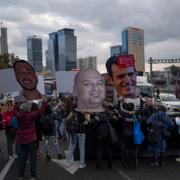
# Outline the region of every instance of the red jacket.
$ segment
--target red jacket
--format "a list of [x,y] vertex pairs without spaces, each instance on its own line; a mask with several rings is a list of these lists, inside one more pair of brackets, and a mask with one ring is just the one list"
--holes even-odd
[[46,106],[46,103],[43,103],[41,107],[41,108],[36,111],[30,112],[21,112],[15,111],[15,115],[18,121],[19,128],[17,129],[16,136],[16,143],[21,144],[27,144],[32,142],[36,140],[37,140],[36,133],[35,124],[35,120],[39,118],[43,112]]
[[2,113],[2,124],[5,129],[5,125],[11,125],[12,121],[12,116],[13,118],[14,111],[12,111],[14,110]]

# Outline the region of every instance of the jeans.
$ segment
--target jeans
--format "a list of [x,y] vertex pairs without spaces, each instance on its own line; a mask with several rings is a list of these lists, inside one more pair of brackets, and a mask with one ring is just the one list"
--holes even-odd
[[11,156],[13,155],[13,148],[14,144],[15,134],[11,133],[6,133],[7,145],[7,147],[8,155]]
[[71,162],[71,161],[73,158],[73,154],[77,144],[77,140],[79,145],[80,159],[80,163],[83,164],[84,164],[85,160],[85,133],[73,133],[75,134],[70,134],[69,141],[69,145],[67,155],[67,162]]
[[45,137],[45,142],[44,147],[46,155],[48,155],[48,148],[51,143],[54,147],[57,154],[60,154],[60,148],[58,142],[58,140],[56,136],[45,136],[44,139]]
[[19,161],[20,159],[19,172],[19,176],[24,177],[25,168],[27,159],[28,157],[28,155],[29,153],[30,165],[31,176],[34,177],[36,176],[36,166],[37,158],[36,154],[37,148],[37,142],[35,141],[32,142],[27,144],[22,144],[18,145],[20,146],[20,154]]
[[61,122],[57,122],[57,130],[58,136],[62,138],[63,139],[67,139],[68,138],[68,134],[65,127],[65,117],[64,119],[63,117]]

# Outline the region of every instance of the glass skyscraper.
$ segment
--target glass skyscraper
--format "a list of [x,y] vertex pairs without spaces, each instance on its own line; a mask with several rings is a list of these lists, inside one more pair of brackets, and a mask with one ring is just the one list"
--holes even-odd
[[47,69],[53,72],[56,71],[58,71],[58,58],[59,60],[58,55],[58,43],[57,32],[54,32],[49,34],[48,47],[48,57],[46,63],[46,65]]
[[76,36],[74,36],[74,30],[72,29],[65,28],[55,32],[49,34],[48,49],[48,61],[51,61],[52,66],[51,70],[54,71],[68,71],[73,69],[77,67],[77,57]]
[[121,45],[117,45],[115,46],[111,46],[110,48],[110,52],[111,56],[118,55],[122,55],[122,46]]
[[59,52],[58,50],[59,56],[59,70],[63,71],[68,71],[72,69],[76,68],[77,55],[76,44],[76,36],[74,36],[74,31],[73,29],[69,29],[65,28],[66,29],[59,30],[58,33],[58,42]]
[[39,38],[36,36],[31,36],[33,37],[28,37],[27,40],[27,55],[28,61],[33,67],[36,73],[37,72],[42,72],[43,70],[43,65],[42,60],[43,62],[42,53],[42,42],[41,38]]
[[132,27],[128,27],[122,31],[122,53],[125,54],[133,54],[136,62],[136,70],[139,72],[143,72],[145,71],[145,67],[144,50],[144,30],[142,29]]

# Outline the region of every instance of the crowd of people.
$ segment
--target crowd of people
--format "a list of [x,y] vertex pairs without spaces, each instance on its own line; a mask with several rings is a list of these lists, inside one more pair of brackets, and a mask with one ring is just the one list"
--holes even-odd
[[[5,104],[1,104],[1,120],[7,140],[7,152],[10,159],[14,156],[19,158],[17,158],[20,169],[20,175],[24,176],[25,167],[28,156],[31,166],[31,170],[32,176],[36,176],[36,158],[39,153],[39,142],[44,142],[44,152],[47,162],[51,161],[51,156],[48,150],[49,146],[53,145],[57,154],[57,159],[61,159],[66,158],[68,167],[73,163],[74,157],[74,152],[78,141],[79,146],[80,168],[86,167],[85,161],[91,156],[86,151],[91,151],[91,153],[96,153],[94,157],[96,160],[96,168],[101,168],[103,151],[105,151],[108,162],[107,168],[112,168],[113,164],[112,148],[121,148],[118,153],[122,153],[122,164],[124,168],[135,169],[137,168],[138,148],[142,147],[133,143],[133,129],[134,121],[130,113],[135,110],[133,104],[122,103],[122,106],[115,108],[104,105],[101,107],[103,108],[101,112],[85,112],[83,113],[78,110],[77,101],[75,97],[69,97],[64,100],[65,101],[49,99],[46,101],[41,103],[40,108],[37,108],[37,104],[28,102],[24,103],[19,106],[12,101],[14,100],[8,100]],[[170,132],[174,126],[174,121],[166,115],[164,107],[160,106],[156,108],[153,104],[152,98],[147,98],[142,110],[137,117],[141,123],[142,130],[146,138],[143,143],[147,145],[149,150],[152,151],[154,160],[149,166],[158,166],[164,164],[164,154],[166,146],[166,137],[163,133],[164,129]],[[152,144],[148,142],[147,127],[156,125],[161,131],[161,140],[157,143]],[[119,139],[116,144],[112,144],[108,124],[110,124],[117,131],[118,139]],[[43,122],[47,117],[53,123],[45,128]],[[77,121],[77,125],[73,124],[74,119]],[[66,147],[67,149],[66,157],[64,151]],[[16,145],[13,149],[14,143]],[[66,145],[68,141],[68,147]]]
[[[64,97],[63,99],[43,96],[38,90],[37,87],[38,80],[32,66],[24,60],[16,61],[13,66],[16,78],[22,88],[22,92],[12,100],[7,100],[4,104],[0,104],[0,120],[7,139],[7,152],[10,158],[17,157],[17,163],[19,170],[19,180],[24,179],[26,163],[29,157],[31,177],[31,180],[36,179],[37,175],[36,169],[37,157],[40,153],[40,143],[44,144],[44,152],[47,162],[51,161],[52,156],[49,150],[49,146],[53,145],[58,159],[62,159],[66,158],[66,166],[69,167],[73,164],[74,159],[80,158],[79,168],[85,168],[87,159],[96,159],[96,169],[101,168],[103,158],[107,159],[107,169],[113,168],[113,152],[115,149],[121,159],[122,165],[125,169],[135,170],[138,166],[138,149],[147,145],[153,156],[153,161],[148,165],[155,167],[164,165],[164,154],[166,147],[166,141],[175,125],[174,120],[166,115],[166,110],[162,105],[154,106],[152,97],[148,97],[144,103],[136,91],[136,75],[135,62],[132,55],[112,56],[107,61],[106,66],[108,74],[107,77],[108,82],[116,89],[118,97],[118,105],[115,106],[104,103],[105,97],[105,83],[103,78],[97,70],[91,69],[82,70],[77,73],[74,79],[74,96]],[[145,137],[143,144],[136,144],[134,141],[134,128],[135,122],[140,122],[142,131]],[[151,131],[155,132],[150,142],[150,135]],[[79,155],[77,152],[77,143],[79,148]],[[13,149],[14,144],[17,146]]]

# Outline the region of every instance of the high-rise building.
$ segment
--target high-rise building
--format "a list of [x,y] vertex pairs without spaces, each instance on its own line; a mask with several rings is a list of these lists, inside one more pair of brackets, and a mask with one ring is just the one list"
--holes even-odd
[[76,36],[74,36],[74,31],[73,29],[69,29],[65,28],[66,29],[59,30],[58,33],[58,45],[59,65],[59,70],[62,71],[68,71],[72,69],[76,68],[77,55],[76,40]]
[[0,54],[4,54],[7,53],[8,55],[8,50],[7,35],[7,28],[6,27],[2,27],[2,23],[1,22],[0,29]]
[[145,67],[144,50],[144,30],[142,29],[132,27],[128,27],[122,31],[122,53],[125,54],[133,54],[135,59],[136,70],[139,72],[143,72],[145,71]]
[[89,68],[96,69],[97,69],[97,62],[96,57],[91,56],[84,58],[80,58],[78,59],[79,63],[79,68],[82,69],[80,70]]
[[74,30],[72,29],[65,28],[55,32],[49,34],[48,49],[48,61],[51,62],[52,66],[51,71],[68,71],[73,69],[77,67],[77,57],[76,36],[74,36]]
[[34,35],[35,36],[29,37],[27,39],[27,57],[28,61],[33,67],[36,73],[37,72],[42,72],[43,70],[43,65],[42,60],[43,62],[42,53],[42,39]]
[[51,71],[51,72],[58,71],[58,66],[59,68],[58,61],[58,39],[57,32],[54,32],[49,34],[48,47],[48,57],[46,63],[46,65],[47,69]]
[[115,46],[111,46],[110,48],[110,52],[111,56],[118,55],[122,55],[122,46],[121,45],[117,45]]

